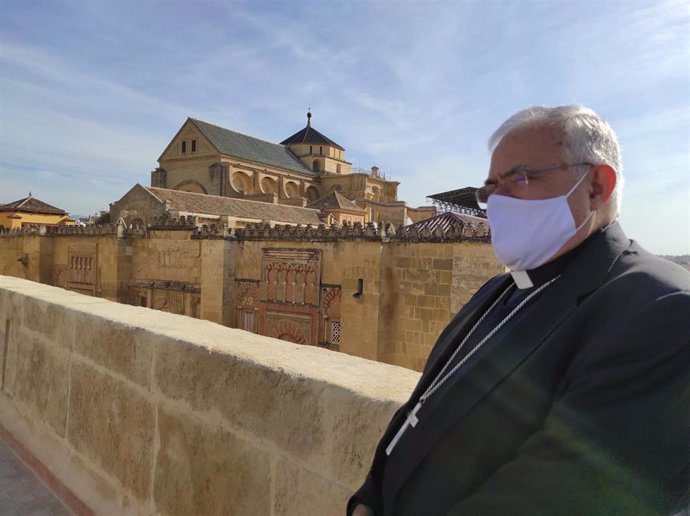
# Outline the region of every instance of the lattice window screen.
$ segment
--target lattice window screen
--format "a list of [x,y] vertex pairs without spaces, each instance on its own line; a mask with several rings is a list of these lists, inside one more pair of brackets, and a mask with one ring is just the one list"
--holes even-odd
[[244,316],[244,320],[243,329],[250,332],[254,332],[254,325],[255,313],[252,311],[245,311],[243,315]]
[[340,321],[332,321],[331,324],[331,328],[330,343],[333,344],[339,344],[340,342],[340,336],[341,328]]

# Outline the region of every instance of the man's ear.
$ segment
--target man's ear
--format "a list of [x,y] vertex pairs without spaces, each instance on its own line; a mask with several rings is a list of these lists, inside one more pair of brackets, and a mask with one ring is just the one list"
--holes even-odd
[[616,172],[611,166],[604,164],[596,165],[593,169],[590,196],[592,209],[597,209],[607,204],[610,200],[616,185]]

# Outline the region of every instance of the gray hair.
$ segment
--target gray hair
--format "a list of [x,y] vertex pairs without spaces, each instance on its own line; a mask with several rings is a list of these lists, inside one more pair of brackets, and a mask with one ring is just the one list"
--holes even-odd
[[574,105],[552,107],[534,106],[518,112],[506,120],[491,136],[488,142],[489,151],[493,152],[507,134],[520,129],[542,125],[560,126],[564,135],[562,158],[566,163],[579,163],[606,164],[613,168],[616,174],[616,184],[610,203],[619,214],[622,201],[623,174],[620,149],[616,135],[608,123],[590,108]]

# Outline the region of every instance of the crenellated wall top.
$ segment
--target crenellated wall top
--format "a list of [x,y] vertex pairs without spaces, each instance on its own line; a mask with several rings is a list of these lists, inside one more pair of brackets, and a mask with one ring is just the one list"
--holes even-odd
[[489,228],[467,224],[462,227],[453,227],[446,229],[439,227],[432,231],[427,228],[401,227],[397,229],[391,224],[387,224],[383,227],[374,223],[363,225],[359,223],[351,224],[346,223],[342,225],[333,224],[329,226],[322,224],[315,227],[310,225],[302,226],[277,225],[272,227],[268,225],[251,225],[244,228],[238,228],[232,231],[232,238],[239,240],[329,241],[349,241],[353,240],[376,241],[405,242],[428,242],[432,243],[455,242],[490,242]]
[[159,217],[153,217],[153,223],[148,226],[148,229],[153,230],[193,230],[197,225],[197,217],[189,215],[189,216],[172,217],[167,212]]
[[374,241],[412,243],[490,242],[490,232],[488,226],[471,224],[457,225],[446,228],[440,226],[435,228],[409,226],[396,228],[392,225],[351,223],[312,226],[312,225],[287,225],[251,224],[243,228],[229,228],[224,224],[198,225],[198,219],[193,216],[184,216],[176,218],[165,215],[154,219],[153,223],[147,226],[139,224],[127,225],[121,220],[114,224],[79,226],[49,227],[33,227],[11,230],[0,230],[0,237],[41,236],[104,236],[122,238],[150,238],[150,231],[189,231],[192,239],[219,239],[239,241],[298,241],[321,242],[356,241]]
[[9,228],[0,227],[0,237],[10,237],[33,236],[43,235],[47,232],[45,226],[28,226],[26,227],[9,229]]
[[123,237],[127,227],[123,224],[104,224],[102,225],[70,226],[30,226],[13,229],[0,229],[0,237],[42,236],[100,236]]
[[359,223],[352,224],[344,223],[343,225],[333,224],[329,225],[321,224],[317,226],[308,225],[304,226],[280,225],[271,226],[266,224],[260,224],[250,225],[245,228],[236,228],[233,232],[233,238],[237,240],[267,240],[272,241],[276,240],[291,241],[348,241],[352,240],[379,241],[395,236],[394,228],[390,225],[382,230],[374,224],[363,225]]

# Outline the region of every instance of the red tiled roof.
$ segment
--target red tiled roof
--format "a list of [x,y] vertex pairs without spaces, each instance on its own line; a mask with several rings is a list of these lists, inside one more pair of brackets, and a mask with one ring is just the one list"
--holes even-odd
[[31,194],[26,198],[20,199],[20,200],[5,204],[0,204],[0,211],[8,211],[46,214],[67,215],[67,212],[61,209],[48,204],[35,198]]
[[319,199],[308,205],[309,208],[322,210],[331,209],[339,209],[360,212],[366,211],[353,201],[336,191],[334,191],[329,194]]
[[168,210],[198,214],[223,215],[246,219],[263,220],[269,220],[283,223],[319,225],[322,221],[319,217],[319,210],[294,206],[275,204],[258,201],[218,196],[152,187],[145,187],[148,191],[163,202],[168,201]]

